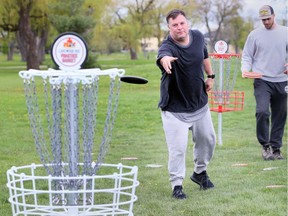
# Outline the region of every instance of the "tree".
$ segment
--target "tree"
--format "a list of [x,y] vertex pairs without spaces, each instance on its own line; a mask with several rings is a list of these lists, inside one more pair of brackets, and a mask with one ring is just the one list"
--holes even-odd
[[[139,1],[130,1],[125,4],[115,0],[108,3],[104,9],[106,13],[101,17],[100,22],[97,26],[95,32],[95,41],[101,41],[101,43],[96,45],[96,49],[97,51],[109,53],[116,50],[120,50],[121,47],[130,51],[130,59],[137,59],[137,54],[138,53],[140,46],[145,53],[145,44],[142,39],[156,37],[159,45],[161,43],[166,33],[167,29],[162,28],[167,25],[165,19],[167,12],[173,8],[180,8],[185,9],[185,5],[190,8],[185,2],[187,1],[171,0],[170,1],[164,0],[150,1],[145,0]],[[119,48],[119,43],[122,46]]]
[[229,38],[226,39],[228,43],[233,45],[235,49],[235,53],[239,53],[241,48],[244,47],[245,42],[248,34],[249,34],[249,32],[253,30],[253,23],[251,19],[247,21],[245,21],[242,17],[238,16],[240,17],[236,17],[230,20],[231,23],[230,28],[225,28],[224,31],[224,35],[229,35]]
[[47,18],[45,11],[45,5],[46,1],[28,0],[0,0],[2,6],[0,10],[0,14],[1,20],[0,25],[2,38],[4,39],[4,44],[8,45],[7,46],[7,59],[12,61],[14,47],[17,41],[18,46],[21,53],[22,60],[27,61],[27,69],[33,68],[38,70],[40,64],[44,59],[44,55],[45,45],[47,38],[48,27]]
[[184,2],[178,1],[169,1],[163,0],[161,1],[157,1],[157,3],[155,6],[154,12],[151,15],[151,19],[153,19],[155,24],[153,32],[153,37],[154,35],[157,39],[158,41],[158,46],[160,45],[164,37],[167,33],[168,32],[163,29],[163,25],[166,26],[167,26],[167,24],[165,18],[167,13],[171,10],[175,8],[177,8],[181,9],[185,11],[185,8],[189,8],[189,9],[193,8],[193,2],[192,4],[188,1],[182,1]]
[[13,55],[14,49],[16,42],[15,36],[15,32],[18,31],[18,20],[19,18],[17,12],[17,5],[11,0],[1,0],[0,15],[0,32],[3,42],[3,50],[2,50],[4,54],[7,54],[7,60],[13,60]]
[[[51,23],[58,33],[73,32],[77,33],[83,37],[88,44],[88,48],[91,39],[93,38],[93,30],[96,24],[93,14],[95,14],[95,10],[98,6],[95,1],[75,0],[64,0],[60,1],[54,0],[54,3],[49,6],[50,11],[49,15],[49,19]],[[88,60],[84,64],[84,68],[97,66],[96,61],[96,57],[93,57],[91,51],[88,56]]]
[[236,17],[239,17],[239,12],[242,8],[242,2],[238,0],[196,0],[198,6],[197,10],[200,16],[203,20],[205,24],[208,31],[210,50],[212,50],[215,43],[220,39],[227,39],[228,35],[223,34],[226,27],[227,29],[231,28],[231,24],[234,22],[229,22]]
[[44,58],[46,39],[47,41],[48,27],[48,23],[47,16],[45,12],[45,5],[46,1],[28,0],[17,0],[17,4],[19,7],[19,12],[18,31],[17,35],[18,40],[17,41],[23,58],[24,57],[27,63],[27,69],[39,69],[41,62]]
[[69,32],[67,31],[72,31],[76,33],[81,34],[87,33],[87,31],[95,26],[95,23],[93,19],[90,15],[93,13],[93,9],[91,6],[86,8],[83,7],[85,0],[62,0],[60,1],[54,1],[54,3],[49,5],[49,19],[53,26],[57,31],[58,33]]
[[[114,33],[123,41],[124,45],[130,52],[130,57],[133,61],[138,58],[137,54],[140,44],[141,39],[147,37],[148,35],[152,35],[153,28],[151,28],[155,23],[150,18],[153,13],[154,7],[155,9],[155,4],[156,0],[144,0],[138,1],[140,0],[135,0],[135,2],[129,2],[123,6],[118,5],[118,8],[116,8],[115,13],[118,19],[114,28]],[[122,13],[124,9],[127,13]]]

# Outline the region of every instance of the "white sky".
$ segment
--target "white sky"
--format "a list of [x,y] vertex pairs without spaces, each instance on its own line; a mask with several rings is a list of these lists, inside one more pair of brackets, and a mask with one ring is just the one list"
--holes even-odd
[[287,10],[288,4],[287,0],[244,0],[244,6],[243,15],[246,16],[246,15],[254,18],[257,19],[258,15],[258,11],[260,7],[267,4],[268,5],[272,6],[276,15],[276,19],[283,19],[286,17],[287,20]]
[[[277,22],[282,24],[282,22],[278,22],[284,19],[288,19],[287,15],[288,5],[288,0],[243,0],[244,4],[243,5],[243,9],[242,14],[244,18],[248,18],[249,17],[253,19],[255,23],[255,27],[256,27],[263,24],[261,22],[258,18],[258,11],[261,6],[265,5],[269,5],[273,7],[276,16],[276,20]],[[194,28],[199,29],[202,33],[206,33],[207,31],[206,27],[202,24],[204,23],[200,23],[198,24],[193,24],[192,28]]]

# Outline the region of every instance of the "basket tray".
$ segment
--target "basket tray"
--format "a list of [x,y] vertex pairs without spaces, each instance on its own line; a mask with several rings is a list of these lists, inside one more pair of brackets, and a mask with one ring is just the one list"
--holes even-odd
[[[38,165],[32,164],[27,166],[17,167],[13,167],[7,171],[8,185],[10,195],[9,200],[12,206],[12,216],[24,215],[29,216],[41,215],[39,216],[68,216],[125,215],[133,215],[133,203],[138,199],[135,194],[136,188],[139,184],[137,177],[138,167],[125,166],[121,164],[101,164],[103,174],[88,176],[84,175],[72,177],[68,176],[47,176],[43,165]],[[53,166],[53,164],[46,164],[46,166]],[[78,164],[78,166],[83,166],[83,164]],[[62,165],[67,167],[67,164]]]
[[208,93],[210,109],[212,111],[222,113],[220,112],[239,111],[243,110],[244,106],[244,92],[237,91],[229,92],[212,91],[208,92]]

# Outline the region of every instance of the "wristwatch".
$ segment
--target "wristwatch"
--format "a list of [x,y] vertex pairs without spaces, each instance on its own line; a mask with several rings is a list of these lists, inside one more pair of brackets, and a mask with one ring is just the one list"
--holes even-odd
[[208,75],[207,78],[215,79],[213,78],[215,78],[215,74],[211,74],[213,75]]

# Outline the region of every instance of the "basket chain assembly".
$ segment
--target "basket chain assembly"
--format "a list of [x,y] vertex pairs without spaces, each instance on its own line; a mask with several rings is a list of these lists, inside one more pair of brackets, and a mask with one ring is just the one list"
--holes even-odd
[[[101,118],[97,119],[97,111],[99,100],[98,94],[99,90],[99,80],[101,75],[93,74],[85,77],[80,74],[75,77],[64,74],[60,76],[54,71],[47,71],[46,75],[40,75],[27,72],[28,75],[23,72],[24,85],[28,114],[36,148],[42,163],[45,168],[48,175],[59,177],[62,176],[72,176],[84,175],[91,176],[96,174],[102,164],[112,136],[112,132],[116,115],[121,82],[115,77],[123,75],[122,71],[115,71],[118,73],[110,75],[109,90],[107,94],[106,115]],[[54,190],[61,190],[66,189],[73,190],[82,187],[82,183],[75,180],[63,181],[54,181]],[[60,195],[53,198],[55,203],[66,203],[70,205],[78,203],[78,196],[72,193],[65,201]],[[37,78],[43,81],[43,85],[35,83]],[[87,189],[91,188],[91,181],[87,181]],[[102,121],[103,128],[101,129],[97,121]],[[79,162],[83,163],[82,170],[79,170]],[[88,195],[86,202],[91,202]],[[96,152],[97,146],[99,150],[97,156]],[[68,163],[68,166],[64,166],[63,163]],[[49,76],[48,72],[54,72]],[[53,166],[46,166],[51,163]],[[94,144],[98,141],[98,145]],[[40,97],[43,93],[43,98]],[[46,116],[42,113],[46,113]]]

